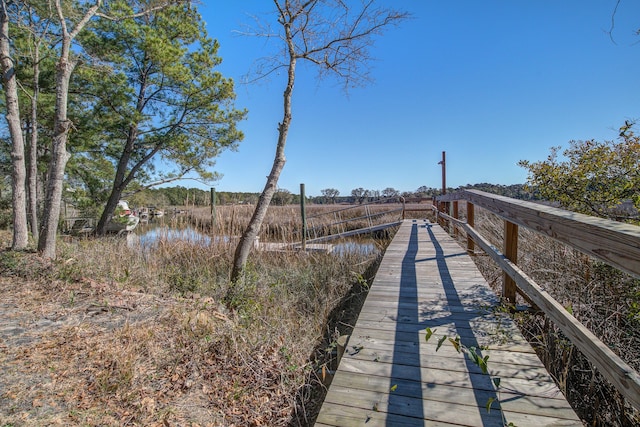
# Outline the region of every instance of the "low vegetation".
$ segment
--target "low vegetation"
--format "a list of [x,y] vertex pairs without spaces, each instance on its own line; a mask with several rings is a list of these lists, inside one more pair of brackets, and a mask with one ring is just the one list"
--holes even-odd
[[[640,360],[637,355],[637,350],[640,346],[640,281],[576,251],[549,238],[521,228],[519,238],[518,261],[519,266],[636,371],[640,371]],[[585,357],[543,313],[524,311],[516,315],[521,328],[577,413],[588,425],[625,426],[640,425],[640,413],[632,408],[616,390]],[[502,246],[503,220],[478,208],[475,215],[476,228],[497,247]],[[489,257],[479,255],[475,259],[482,273],[497,293],[501,292],[503,272]]]
[[[352,253],[337,256],[323,253],[257,252],[250,258],[246,281],[234,291],[233,312],[218,303],[227,292],[232,250],[232,242],[208,246],[161,241],[155,250],[141,251],[129,246],[123,238],[93,240],[77,240],[59,243],[57,261],[45,261],[32,252],[0,251],[0,290],[3,295],[0,328],[0,363],[4,369],[0,378],[0,420],[3,425],[193,425],[208,426],[309,425],[319,407],[332,362],[332,342],[349,327],[352,302],[360,300],[373,276],[379,255]],[[10,244],[10,233],[3,233],[0,243],[4,249]]]
[[[334,205],[310,205],[306,206],[307,228],[307,235],[309,239],[342,232],[369,227],[373,225],[386,224],[396,222],[402,218],[402,203],[372,203],[365,206],[357,205],[338,206]],[[253,207],[249,205],[231,205],[217,208],[213,216],[210,207],[195,207],[189,210],[187,215],[182,218],[176,218],[175,221],[193,223],[199,228],[214,230],[216,234],[231,236],[239,236],[253,213]],[[270,207],[264,224],[258,237],[260,242],[300,242],[302,238],[300,214],[300,207],[295,205]],[[422,218],[430,208],[431,202],[405,206],[422,210],[416,213]]]
[[[312,424],[335,366],[336,339],[349,331],[375,272],[379,255],[354,253],[341,256],[317,253],[255,251],[248,266],[246,281],[233,292],[232,312],[219,303],[227,293],[233,241],[251,213],[251,206],[217,207],[214,223],[209,208],[192,209],[188,214],[165,218],[168,224],[193,221],[205,233],[232,237],[209,246],[161,240],[153,250],[141,251],[128,245],[124,239],[76,240],[60,243],[57,261],[44,261],[33,252],[0,251],[0,283],[3,317],[0,321],[0,358],[4,373],[0,378],[0,420],[7,425],[177,425],[278,425],[301,426]],[[519,265],[636,370],[640,370],[637,349],[640,344],[640,282],[545,237],[520,229]],[[581,418],[590,425],[637,426],[640,417],[584,357],[543,314],[527,312],[517,314],[519,324]],[[273,207],[259,241],[296,241],[299,237],[299,206]],[[499,247],[501,243],[503,222],[479,208],[476,212],[476,226]],[[480,255],[475,258],[487,280],[499,291],[503,274],[488,258]],[[6,231],[0,239],[3,248],[9,247],[11,235]],[[325,212],[327,207],[313,207],[310,215]],[[377,242],[381,251],[386,242]]]

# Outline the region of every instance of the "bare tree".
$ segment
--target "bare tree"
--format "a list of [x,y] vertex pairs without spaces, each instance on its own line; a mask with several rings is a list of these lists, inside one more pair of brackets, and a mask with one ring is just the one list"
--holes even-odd
[[273,0],[277,12],[278,38],[284,44],[280,62],[271,62],[272,66],[265,68],[264,76],[279,69],[286,69],[286,84],[283,94],[283,117],[278,126],[278,137],[273,165],[251,219],[236,248],[231,276],[232,284],[240,281],[243,277],[244,268],[254,241],[258,234],[277,185],[278,180],[285,163],[285,155],[284,151],[292,118],[292,97],[298,60],[305,60],[315,64],[320,78],[330,75],[337,77],[344,83],[345,89],[363,84],[370,81],[366,64],[371,58],[369,51],[376,36],[380,36],[387,27],[397,25],[409,17],[408,13],[377,6],[373,0],[348,1],[338,0]]
[[332,188],[322,189],[321,192],[326,200],[330,200],[334,205],[335,203],[336,198],[340,193],[338,189]]
[[383,189],[382,192],[382,197],[388,198],[393,197],[398,197],[400,194],[400,192],[394,188],[390,187]]
[[354,201],[359,203],[362,204],[365,198],[367,198],[369,194],[369,191],[361,187],[354,189],[351,191],[351,195],[354,199]]
[[6,0],[1,0],[0,5],[0,50],[3,88],[5,93],[6,111],[6,118],[12,142],[11,158],[13,167],[12,172],[13,232],[12,249],[17,250],[26,249],[28,242],[28,234],[26,208],[26,193],[25,189],[26,177],[25,154],[24,139],[22,134],[18,98],[18,88],[14,61],[11,55],[11,48],[9,38],[9,17]]

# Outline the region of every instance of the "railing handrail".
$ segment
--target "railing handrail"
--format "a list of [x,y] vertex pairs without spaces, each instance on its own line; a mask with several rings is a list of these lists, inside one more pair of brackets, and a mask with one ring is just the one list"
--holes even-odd
[[[439,202],[454,202],[456,208],[458,200],[467,200],[468,210],[472,213],[476,204],[505,219],[505,235],[509,233],[509,223],[520,225],[564,243],[599,259],[636,277],[640,276],[640,227],[576,213],[556,208],[474,190],[464,190],[459,193],[438,197],[434,207],[437,215],[458,225],[467,233],[467,237],[475,242],[493,259],[515,284],[520,292],[549,316],[563,332],[636,409],[640,409],[640,375],[583,325],[541,287],[517,267],[517,226],[515,236],[515,252],[508,254],[514,244],[505,238],[505,255],[494,247],[473,228],[473,212],[467,221],[459,221],[455,208],[452,216],[440,211]],[[515,301],[515,296],[507,295],[508,300]],[[502,291],[505,297],[507,277]]]
[[[373,227],[373,219],[374,219],[398,212],[401,212],[402,219],[404,219],[405,203],[403,196],[393,196],[395,197],[377,198],[376,200],[340,208],[316,214],[308,217],[302,206],[302,227],[304,231],[302,238],[302,247],[306,247],[307,234],[314,234],[318,230],[323,230],[353,222],[366,220],[370,223],[368,229]],[[339,215],[341,219],[324,224],[308,227],[308,224],[319,218],[331,215],[335,217]],[[356,217],[343,219],[341,216],[345,211],[361,209],[364,209],[365,214]],[[382,205],[387,204],[392,205],[390,209],[372,212],[369,207],[373,205]],[[397,200],[397,203],[389,203],[393,200]],[[396,204],[403,204],[398,208]]]
[[[476,190],[463,190],[461,193],[462,199],[484,208],[509,221],[569,245],[582,252],[599,259],[612,266],[628,273],[636,277],[640,277],[640,227],[607,219],[590,216],[532,202],[514,199]],[[454,193],[446,198],[456,197]]]
[[390,214],[403,211],[403,208],[395,208],[390,210],[386,210],[381,212],[376,212],[365,215],[360,216],[346,219],[339,221],[335,221],[326,225],[319,225],[310,227],[308,230],[312,230],[316,228],[321,229],[324,227],[329,227],[362,220],[365,219],[371,219],[384,216]]
[[[352,204],[340,208],[325,212],[321,212],[315,215],[307,216],[308,220],[316,218],[327,215],[329,215],[349,210],[353,210],[368,206],[380,204],[387,204],[391,200],[397,200],[397,203],[403,203],[403,198],[399,196],[393,196],[395,197],[378,198],[377,200],[361,203],[356,204]],[[343,206],[342,204],[338,206]]]

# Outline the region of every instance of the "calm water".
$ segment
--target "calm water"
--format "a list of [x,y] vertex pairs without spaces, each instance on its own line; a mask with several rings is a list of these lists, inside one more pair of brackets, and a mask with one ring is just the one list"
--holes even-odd
[[[129,246],[138,246],[144,249],[152,249],[160,242],[167,241],[165,242],[180,241],[205,246],[209,246],[214,240],[211,236],[205,235],[190,227],[177,229],[168,227],[156,227],[148,229],[138,228],[135,233],[130,234],[131,238],[129,241]],[[224,236],[216,236],[214,241],[219,241],[228,242],[228,237]]]
[[334,245],[332,253],[342,256],[343,255],[358,253],[364,255],[371,255],[376,254],[380,251],[374,243],[368,243],[362,240],[355,241],[348,241],[340,243]]
[[[160,242],[167,242],[178,241],[205,246],[209,246],[212,242],[219,243],[228,243],[231,239],[227,236],[216,236],[213,238],[190,227],[182,228],[174,228],[161,226],[150,228],[138,227],[135,232],[128,235],[127,240],[130,247],[138,247],[144,250],[154,249]],[[354,253],[359,253],[365,255],[377,254],[379,250],[371,240],[359,239],[360,240],[344,241],[333,244],[333,253],[341,256]]]

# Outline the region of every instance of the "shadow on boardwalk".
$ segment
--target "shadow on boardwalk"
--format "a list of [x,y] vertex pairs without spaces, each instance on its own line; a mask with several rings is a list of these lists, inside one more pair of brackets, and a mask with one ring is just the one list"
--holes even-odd
[[[582,425],[512,320],[496,311],[499,300],[464,249],[442,229],[425,221],[405,220],[387,249],[359,316],[344,354],[317,419],[316,426],[441,426],[503,426],[503,418],[520,426],[578,426]],[[437,336],[456,337],[468,348],[475,347],[481,357],[491,354],[490,375],[486,374],[470,360],[447,343],[436,353],[437,337],[425,342],[426,328],[437,329]],[[500,395],[502,403],[494,402],[490,412],[486,408],[489,401],[498,397],[492,379],[494,375],[501,378]]]
[[[416,270],[416,263],[428,261],[432,259],[417,260],[418,250],[418,232],[426,232],[434,247],[439,275],[449,306],[463,306],[461,302],[446,262],[444,251],[433,234],[432,224],[419,225],[413,222],[406,253],[402,261],[400,288],[400,294],[405,304],[398,306],[396,319],[403,319],[396,329],[392,372],[389,385],[390,389],[399,381],[409,379],[421,382],[421,371],[420,352],[406,353],[399,344],[407,339],[406,328],[400,328],[405,322],[417,326],[409,339],[416,342],[420,341],[419,331],[454,322],[456,329],[472,329],[469,320],[463,320],[450,315],[440,318],[436,321],[420,321],[420,303],[418,295],[418,280]],[[408,398],[415,398],[417,403],[411,412],[411,416],[415,418],[415,426],[423,426],[425,417],[422,401],[424,399],[422,386],[401,393],[391,393],[389,397],[389,412],[406,413]],[[480,393],[479,390],[492,389],[490,377],[472,375],[471,379],[476,403],[479,408],[487,405],[487,392]],[[482,426],[502,425],[502,421],[497,412],[481,412]],[[398,420],[390,413],[386,420],[386,427],[396,427]],[[481,348],[475,337],[466,339],[465,345],[469,347]],[[473,371],[473,362],[465,358],[468,370]],[[426,388],[437,387],[432,383],[427,383]],[[494,392],[490,397],[497,401],[498,397]],[[403,425],[407,425],[407,419],[403,417]],[[433,286],[440,286],[434,283]],[[459,255],[455,254],[447,257]]]

